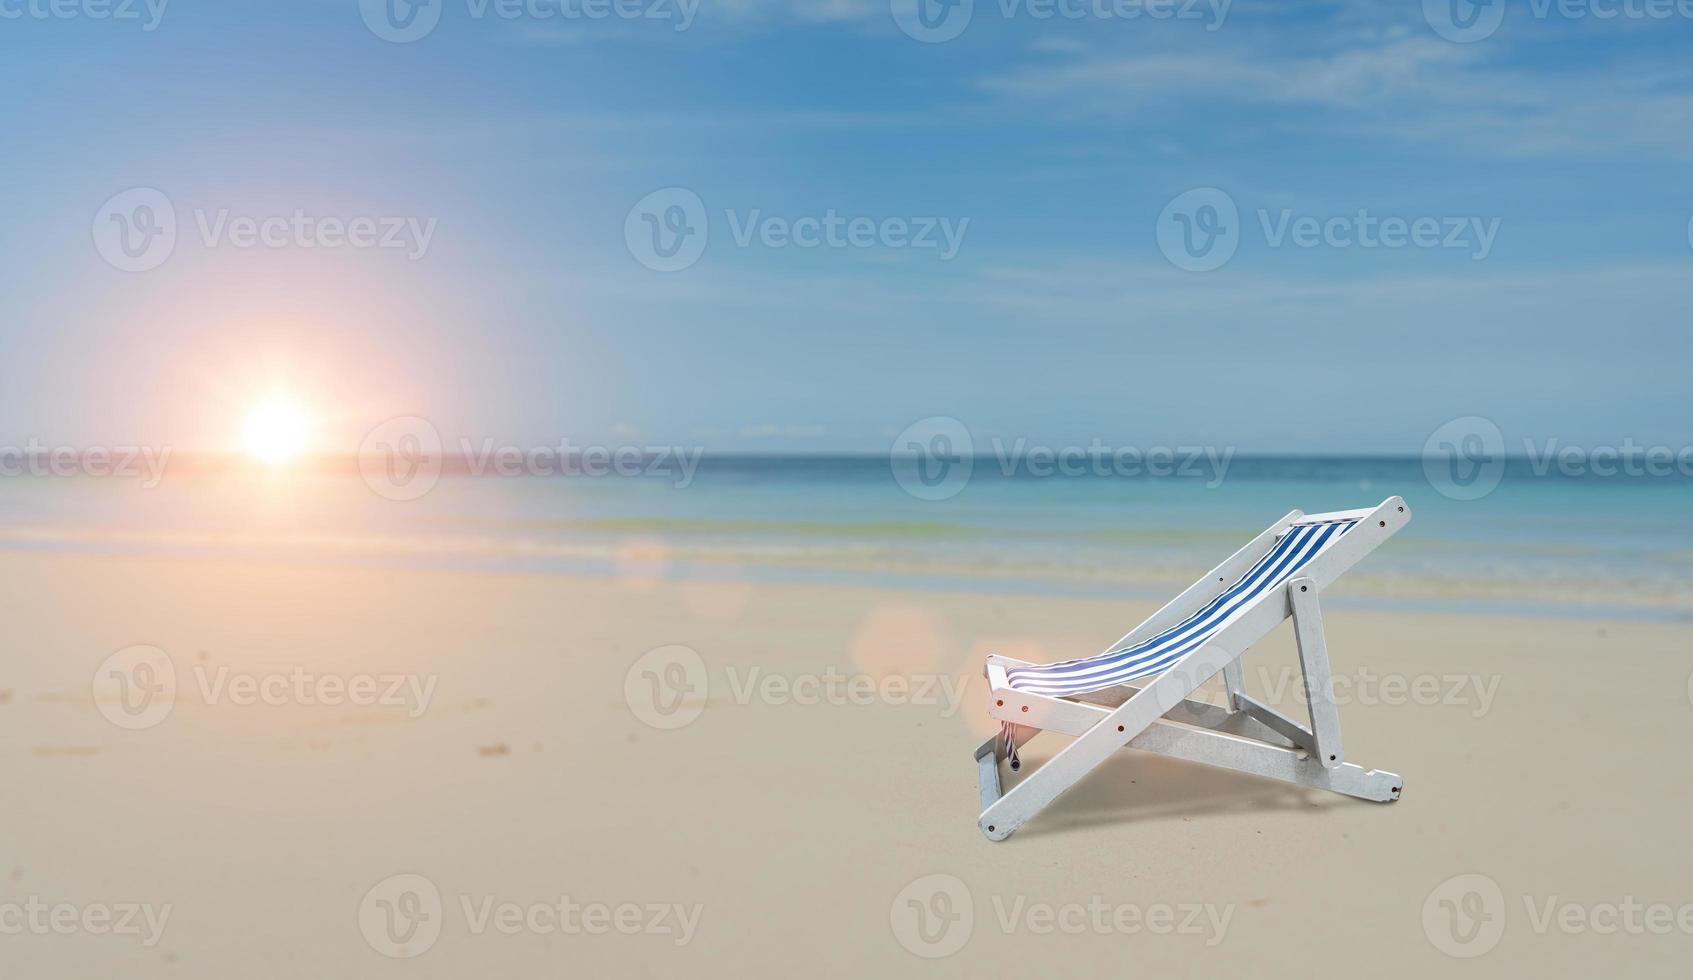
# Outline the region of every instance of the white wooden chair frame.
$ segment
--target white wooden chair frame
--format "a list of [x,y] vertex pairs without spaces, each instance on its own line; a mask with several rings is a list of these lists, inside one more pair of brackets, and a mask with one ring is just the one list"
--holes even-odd
[[[1375,508],[1310,515],[1294,509],[1108,649],[1120,649],[1155,636],[1196,613],[1272,549],[1280,536],[1295,524],[1358,519],[1358,524],[1299,569],[1287,583],[1250,601],[1204,643],[1140,686],[1124,685],[1066,698],[1014,690],[1007,681],[1006,669],[1029,664],[997,655],[988,656],[989,715],[1010,726],[977,748],[982,810],[978,826],[990,840],[1002,840],[1124,746],[1379,802],[1398,800],[1404,783],[1398,775],[1345,762],[1319,603],[1320,593],[1409,521],[1411,513],[1401,497],[1391,497]],[[1252,698],[1244,690],[1242,654],[1292,615],[1310,716],[1309,729]],[[1017,768],[1017,748],[1040,729],[1076,738],[1037,770],[1002,795],[998,764],[1009,757]],[[1189,699],[1194,690],[1220,671],[1225,679],[1227,707]]]

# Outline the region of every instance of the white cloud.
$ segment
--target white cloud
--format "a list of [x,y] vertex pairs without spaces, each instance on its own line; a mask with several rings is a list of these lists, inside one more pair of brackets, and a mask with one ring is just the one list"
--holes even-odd
[[1379,30],[1331,51],[1289,53],[1312,41],[1256,31],[1245,44],[1207,41],[1193,50],[1120,53],[1095,50],[1042,60],[980,79],[977,87],[1006,107],[1059,116],[1076,123],[1180,119],[1186,114],[1234,106],[1263,112],[1231,125],[1315,129],[1417,144],[1435,144],[1458,155],[1572,153],[1606,155],[1634,150],[1693,157],[1693,71],[1679,65],[1629,64],[1625,72],[1559,66],[1556,71],[1509,66],[1503,59],[1505,47],[1455,44],[1402,30]]

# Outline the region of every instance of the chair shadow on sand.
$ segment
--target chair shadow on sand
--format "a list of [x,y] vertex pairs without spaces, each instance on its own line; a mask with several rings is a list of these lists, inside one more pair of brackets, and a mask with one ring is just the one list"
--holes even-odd
[[[1302,810],[1326,810],[1339,806],[1368,804],[1314,789],[1290,785],[1283,782],[1128,750],[1109,760],[1018,832],[1024,837],[1077,832],[1098,827],[1232,813],[1266,813]],[[1036,771],[1047,758],[1025,750],[1022,771],[1010,785]]]

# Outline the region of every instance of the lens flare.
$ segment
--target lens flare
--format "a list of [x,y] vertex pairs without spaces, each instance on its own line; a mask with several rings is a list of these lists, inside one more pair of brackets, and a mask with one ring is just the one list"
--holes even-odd
[[243,432],[243,445],[248,454],[257,460],[269,465],[282,465],[298,457],[306,447],[310,428],[307,415],[298,405],[287,399],[272,399],[256,406],[248,413]]

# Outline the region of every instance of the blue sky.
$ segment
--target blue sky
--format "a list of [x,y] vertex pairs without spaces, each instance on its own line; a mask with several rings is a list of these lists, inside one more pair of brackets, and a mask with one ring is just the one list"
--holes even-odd
[[[1579,18],[1513,1],[1492,35],[1462,44],[1441,37],[1419,4],[1250,1],[1191,8],[1197,17],[1099,17],[1112,0],[1076,4],[1082,16],[1042,19],[1003,0],[977,0],[957,38],[928,44],[902,33],[888,0],[702,3],[680,32],[674,2],[623,0],[655,18],[545,16],[552,4],[507,18],[477,0],[438,0],[440,20],[421,40],[392,44],[368,27],[357,0],[172,0],[156,21],[118,19],[52,16],[41,0],[0,0],[0,57],[6,235],[0,237],[1,442],[225,444],[251,394],[270,385],[305,393],[337,446],[391,415],[425,415],[450,437],[701,445],[720,450],[881,452],[914,419],[954,415],[976,433],[1052,443],[1227,444],[1246,452],[1416,452],[1436,426],[1460,414],[1491,417],[1511,437],[1687,444],[1693,211],[1693,7],[1656,19],[1598,0]],[[426,249],[235,245],[202,223],[292,215],[407,220],[433,227]],[[103,257],[97,231],[115,194],[140,186],[164,193],[180,226],[169,258],[147,271],[120,271]],[[697,195],[708,232],[699,258],[676,272],[647,268],[625,238],[637,201],[668,187]],[[1166,205],[1196,188],[1217,188],[1237,210],[1232,257],[1213,271],[1190,271],[1159,246]],[[877,232],[865,248],[736,242],[736,230],[833,214],[881,229],[889,218],[961,229],[952,256]],[[1432,222],[1447,246],[1359,247],[1359,217]],[[1339,230],[1302,248],[1291,229],[1300,219]]]

